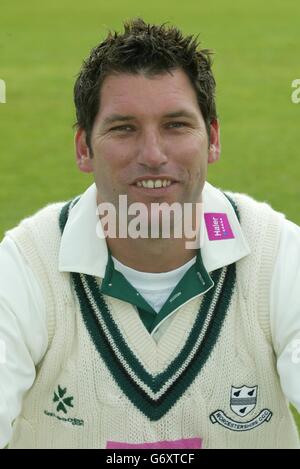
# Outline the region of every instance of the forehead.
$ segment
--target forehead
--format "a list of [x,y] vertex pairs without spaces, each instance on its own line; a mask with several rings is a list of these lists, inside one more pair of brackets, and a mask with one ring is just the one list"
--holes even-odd
[[183,71],[178,69],[171,72],[151,77],[140,74],[125,74],[111,75],[106,78],[102,85],[100,99],[100,107],[98,115],[100,119],[108,117],[112,113],[146,116],[154,114],[158,115],[170,112],[174,112],[180,108],[189,111],[201,113],[198,106],[196,93],[188,77]]

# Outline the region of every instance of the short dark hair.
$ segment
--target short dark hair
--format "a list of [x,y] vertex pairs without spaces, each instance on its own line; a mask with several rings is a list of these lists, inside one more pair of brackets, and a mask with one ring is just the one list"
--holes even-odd
[[215,81],[211,68],[212,63],[210,50],[199,48],[198,37],[191,35],[184,37],[181,31],[176,27],[165,24],[157,25],[145,23],[143,19],[138,18],[124,23],[124,33],[110,32],[104,41],[92,49],[89,57],[84,61],[75,83],[74,90],[74,98],[77,119],[76,126],[85,130],[87,135],[86,142],[91,149],[91,135],[94,122],[100,106],[100,89],[105,78],[110,75],[122,73],[137,74],[143,74],[147,76],[153,76],[168,72],[178,68],[183,70],[189,78],[196,92],[199,105],[207,128],[208,136],[211,122],[217,118],[215,102]]

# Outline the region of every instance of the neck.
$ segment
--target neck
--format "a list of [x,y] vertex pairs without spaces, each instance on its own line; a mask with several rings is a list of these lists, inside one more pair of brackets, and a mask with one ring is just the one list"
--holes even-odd
[[135,239],[107,238],[107,243],[112,255],[122,263],[127,266],[139,271],[156,273],[167,272],[175,269],[183,265],[194,257],[197,253],[197,249],[186,249],[185,243],[186,239]]

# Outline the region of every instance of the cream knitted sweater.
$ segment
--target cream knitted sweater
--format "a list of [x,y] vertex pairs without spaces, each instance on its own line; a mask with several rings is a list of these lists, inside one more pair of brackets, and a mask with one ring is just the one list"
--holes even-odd
[[237,204],[243,229],[252,253],[235,264],[211,273],[216,286],[202,298],[196,298],[181,307],[157,344],[145,329],[134,307],[127,303],[107,296],[103,298],[97,290],[100,279],[58,272],[58,257],[61,235],[58,221],[63,204],[52,204],[24,221],[10,233],[41,283],[47,308],[49,339],[49,347],[37,370],[35,383],[25,397],[21,414],[15,423],[10,448],[101,448],[152,443],[154,447],[166,447],[173,442],[173,447],[230,448],[285,448],[298,447],[298,435],[279,383],[269,325],[269,293],[272,271],[278,249],[280,216],[267,205],[240,194],[230,194]]

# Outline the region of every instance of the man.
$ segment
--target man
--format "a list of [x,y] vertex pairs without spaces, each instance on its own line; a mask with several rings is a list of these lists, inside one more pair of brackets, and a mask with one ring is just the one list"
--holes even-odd
[[[95,48],[84,63],[75,85],[75,102],[77,114],[76,151],[80,171],[94,173],[95,183],[80,197],[68,203],[50,205],[9,232],[1,244],[0,336],[5,354],[0,370],[0,443],[15,448],[281,448],[298,447],[297,431],[289,411],[288,400],[300,410],[300,368],[297,354],[300,335],[300,303],[297,291],[300,280],[300,229],[264,203],[258,203],[246,195],[224,193],[206,182],[207,164],[219,160],[220,142],[214,95],[215,86],[209,52],[200,49],[193,37],[185,37],[174,27],[149,25],[140,19],[126,24],[123,34],[111,34]],[[123,215],[120,196],[125,196],[129,211],[136,204],[147,209],[138,220],[140,224],[148,223],[143,237],[128,235],[131,216],[120,229],[119,222]],[[169,207],[175,203],[180,208],[187,206],[197,207],[177,222],[170,218],[169,236],[164,236],[162,225]],[[105,239],[101,207],[115,207],[117,232],[109,231]],[[174,236],[179,224],[189,218],[189,228],[196,227],[194,238],[200,238],[200,245],[188,246],[189,235]],[[154,223],[158,203],[165,206]],[[196,220],[202,205],[205,214]]]

